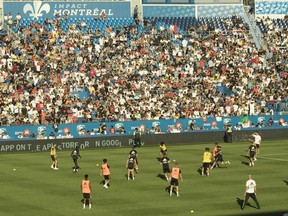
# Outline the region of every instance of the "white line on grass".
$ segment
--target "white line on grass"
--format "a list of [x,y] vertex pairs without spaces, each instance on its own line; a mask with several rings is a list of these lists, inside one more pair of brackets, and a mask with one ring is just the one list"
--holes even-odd
[[284,159],[273,158],[267,157],[262,157],[264,156],[260,157],[258,156],[257,158],[267,159],[270,160],[283,161],[288,162],[288,160]]

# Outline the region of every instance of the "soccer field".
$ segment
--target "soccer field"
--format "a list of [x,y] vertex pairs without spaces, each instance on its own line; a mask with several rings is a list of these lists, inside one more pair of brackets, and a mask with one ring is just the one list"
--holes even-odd
[[[84,150],[79,151],[82,157],[79,162],[81,168],[78,173],[73,173],[71,168],[73,164],[69,151],[58,151],[59,171],[55,171],[50,168],[51,162],[49,152],[0,154],[1,169],[0,174],[0,185],[1,191],[0,216],[10,216],[35,215],[39,216],[94,215],[119,216],[154,216],[165,215],[182,216],[188,215],[207,216],[232,216],[240,215],[247,216],[256,215],[279,216],[288,213],[288,140],[280,140],[268,141],[264,140],[261,146],[260,154],[254,168],[247,166],[248,158],[245,157],[249,145],[247,141],[229,144],[221,143],[224,159],[232,163],[212,170],[210,176],[201,176],[198,171],[202,164],[202,154],[206,146],[212,150],[213,143],[205,144],[181,145],[183,144],[167,145],[169,159],[178,161],[185,181],[180,182],[180,197],[175,196],[170,197],[166,189],[169,185],[167,181],[162,179],[162,168],[157,159],[159,155],[159,145],[137,148],[139,161],[139,172],[136,176],[135,181],[127,181],[125,165],[130,148],[123,148]],[[239,204],[243,199],[245,184],[249,173],[257,181],[257,195],[261,206],[261,210],[254,208],[255,204],[253,200],[248,200],[251,205],[241,210]],[[92,183],[92,210],[82,209],[80,184],[84,174],[89,174],[89,178]],[[107,158],[111,169],[111,185],[109,189],[104,189],[100,183],[103,179],[99,175],[102,158]]]

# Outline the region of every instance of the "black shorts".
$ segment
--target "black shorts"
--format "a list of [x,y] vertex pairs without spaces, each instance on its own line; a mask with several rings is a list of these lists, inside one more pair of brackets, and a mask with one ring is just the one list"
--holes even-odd
[[209,168],[210,167],[210,163],[206,162],[205,163],[204,162],[202,166],[204,167],[202,168]]
[[216,157],[216,161],[219,162],[223,162],[224,160],[223,161],[223,157],[224,156],[220,155]]
[[178,179],[172,178],[171,179],[170,185],[173,186],[178,186],[179,184],[179,183]]
[[250,151],[249,158],[254,158],[255,156],[255,152],[253,152],[251,153]]
[[259,149],[260,148],[260,144],[255,144],[256,148]]
[[110,178],[110,175],[104,175],[104,179],[107,180],[111,179]]
[[163,173],[170,173],[170,171],[169,167],[165,166],[163,166]]
[[134,170],[134,165],[129,165],[128,163],[128,170]]
[[55,155],[51,155],[51,157],[52,161],[56,161]]
[[90,199],[90,193],[83,193],[83,198],[86,199]]

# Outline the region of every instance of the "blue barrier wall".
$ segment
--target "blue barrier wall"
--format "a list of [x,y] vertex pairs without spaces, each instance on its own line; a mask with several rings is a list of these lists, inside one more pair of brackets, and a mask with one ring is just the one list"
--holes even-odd
[[[288,123],[288,115],[274,115],[272,121],[270,116],[250,116],[228,117],[217,117],[190,119],[179,119],[175,120],[171,119],[167,120],[133,121],[123,122],[109,122],[105,123],[107,129],[106,133],[110,136],[110,129],[112,125],[115,131],[115,135],[128,134],[132,135],[136,128],[138,128],[144,133],[155,134],[191,132],[192,131],[224,131],[228,124],[231,124],[237,131],[236,127],[241,130],[257,128],[258,129],[273,129],[288,127],[288,126],[278,126],[284,122]],[[56,129],[51,125],[36,125],[0,127],[0,141],[31,139],[48,139],[51,132],[55,134],[55,137],[59,139],[67,138],[78,138],[90,136],[100,136],[98,132],[100,125],[105,124],[98,122],[92,122],[90,123],[64,124],[58,125],[58,129]],[[93,135],[86,132],[94,131]],[[270,121],[271,126],[268,125]]]
[[7,2],[3,1],[3,14],[7,14],[11,12],[12,16],[14,17],[17,15],[18,11],[22,18],[38,19],[39,18],[51,18],[58,14],[62,16],[66,13],[71,17],[93,17],[97,15],[100,15],[103,10],[107,17],[131,17],[130,6],[130,2],[101,2],[69,1],[54,1],[36,1],[10,2],[12,1]]
[[255,14],[258,15],[283,15],[288,14],[288,1],[268,1],[259,0],[255,1]]
[[243,13],[243,6],[241,5],[187,5],[183,6],[175,5],[153,5],[145,4],[147,5],[143,5],[143,16],[146,17],[231,17],[234,13],[240,15],[240,17]]

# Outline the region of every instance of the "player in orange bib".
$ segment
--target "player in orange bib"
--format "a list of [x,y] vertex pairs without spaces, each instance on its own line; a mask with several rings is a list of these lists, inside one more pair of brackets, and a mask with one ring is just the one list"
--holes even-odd
[[88,204],[90,210],[92,206],[91,197],[91,195],[92,191],[89,179],[88,180],[88,175],[87,173],[84,177],[84,178],[81,183],[81,190],[83,194],[83,198],[84,200],[83,205],[83,209],[85,209],[87,204]]
[[107,162],[107,159],[103,159],[103,163],[102,163],[100,172],[100,176],[104,176],[104,183],[103,187],[107,189],[109,187],[108,185],[110,181],[110,167]]
[[182,174],[181,175],[181,170],[178,165],[178,162],[175,162],[175,163],[171,170],[171,174],[170,189],[170,196],[172,196],[172,193],[175,186],[176,189],[176,193],[178,197],[179,195],[179,179],[180,177],[181,181],[183,181]]

